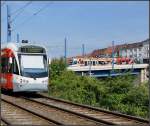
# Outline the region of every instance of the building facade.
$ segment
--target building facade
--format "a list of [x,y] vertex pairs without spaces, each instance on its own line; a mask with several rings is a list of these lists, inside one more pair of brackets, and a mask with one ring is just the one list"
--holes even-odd
[[139,42],[127,44],[117,45],[112,48],[113,47],[110,47],[102,49],[94,50],[91,54],[92,57],[112,57],[112,53],[114,56],[115,57],[127,57],[132,59],[137,63],[149,63],[149,41],[150,43],[149,39],[146,39],[146,40]]

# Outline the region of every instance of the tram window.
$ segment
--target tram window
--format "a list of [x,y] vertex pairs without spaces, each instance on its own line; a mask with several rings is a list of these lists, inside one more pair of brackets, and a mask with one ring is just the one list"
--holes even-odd
[[19,76],[19,72],[16,60],[17,59],[13,58],[13,72],[14,74],[18,74]]
[[11,68],[11,64],[9,64],[9,58],[3,57],[1,59],[2,70],[1,68],[2,73],[11,73],[12,72]]
[[102,62],[100,61],[98,61],[98,64],[102,64]]
[[87,66],[87,61],[85,61],[85,66]]
[[6,73],[5,72],[6,60],[5,62],[6,58],[2,57],[1,58],[1,68],[2,66],[1,71],[2,73]]
[[95,61],[93,61],[93,66],[95,66]]

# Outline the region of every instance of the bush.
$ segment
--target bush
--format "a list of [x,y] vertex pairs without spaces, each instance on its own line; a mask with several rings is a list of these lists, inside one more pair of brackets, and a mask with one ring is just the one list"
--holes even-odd
[[66,68],[65,60],[62,58],[58,59],[53,59],[51,62],[50,66],[50,70],[49,74],[50,72],[50,77],[51,79],[55,79],[55,78],[59,77]]
[[54,60],[53,60],[50,66],[51,70],[50,82],[49,89],[49,94],[52,96],[60,98],[65,99],[79,103],[86,104],[99,107],[108,109],[114,111],[122,112],[123,113],[141,117],[148,118],[148,106],[149,102],[148,97],[148,83],[139,85],[134,85],[134,80],[137,77],[129,75],[129,73],[123,76],[113,77],[109,77],[105,79],[97,79],[92,77],[86,76],[81,76],[77,75],[72,71],[67,71],[66,68],[65,64],[63,59],[60,60],[56,59]]

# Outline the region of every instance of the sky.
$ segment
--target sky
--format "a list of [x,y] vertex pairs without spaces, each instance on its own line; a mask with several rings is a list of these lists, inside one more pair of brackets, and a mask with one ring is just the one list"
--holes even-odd
[[20,40],[27,40],[31,43],[35,43],[41,45],[45,45],[47,48],[49,57],[59,57],[64,56],[64,39],[67,38],[67,57],[79,55],[82,55],[82,44],[86,45],[85,46],[85,54],[92,52],[94,49],[98,49],[108,47],[112,45],[112,41],[114,41],[115,45],[120,44],[136,42],[143,41],[149,37],[149,5],[148,1],[115,1],[109,1],[105,2],[99,1],[95,2],[89,1],[72,1],[68,2],[62,1],[63,2],[57,1],[24,1],[9,1],[7,2],[3,1],[1,5],[1,39],[2,43],[7,43],[7,10],[6,5],[8,5],[10,9],[12,24],[12,42],[16,42],[18,32]]

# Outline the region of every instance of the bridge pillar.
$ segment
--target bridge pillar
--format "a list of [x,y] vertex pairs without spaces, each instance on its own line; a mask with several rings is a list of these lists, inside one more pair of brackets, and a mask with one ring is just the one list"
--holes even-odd
[[82,76],[84,76],[84,72],[82,72]]
[[142,83],[146,81],[148,81],[147,72],[147,70],[145,69],[141,69],[140,76],[140,82]]

